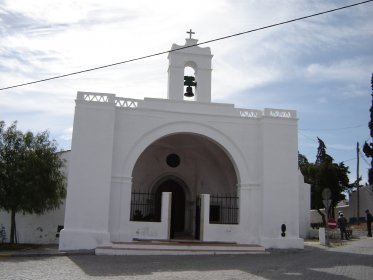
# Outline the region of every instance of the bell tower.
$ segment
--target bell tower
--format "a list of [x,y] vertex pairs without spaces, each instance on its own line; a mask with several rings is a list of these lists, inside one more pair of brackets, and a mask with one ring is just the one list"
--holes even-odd
[[[196,46],[198,40],[192,38],[193,31],[191,30],[187,32],[190,37],[186,39],[186,43],[182,46],[175,44],[172,45],[171,51],[168,56],[169,61],[168,76],[168,99],[175,100],[182,100],[204,102],[211,102],[211,61],[213,56],[209,47],[203,48]],[[192,74],[188,73],[185,69],[190,68],[195,72]]]

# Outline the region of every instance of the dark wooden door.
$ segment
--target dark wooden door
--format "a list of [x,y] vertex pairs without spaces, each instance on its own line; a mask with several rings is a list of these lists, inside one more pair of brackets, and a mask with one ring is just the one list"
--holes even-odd
[[172,180],[169,180],[162,183],[158,188],[156,193],[157,201],[161,201],[162,192],[172,192],[171,217],[171,238],[173,238],[175,233],[184,233],[185,215],[185,194],[183,188],[176,182]]

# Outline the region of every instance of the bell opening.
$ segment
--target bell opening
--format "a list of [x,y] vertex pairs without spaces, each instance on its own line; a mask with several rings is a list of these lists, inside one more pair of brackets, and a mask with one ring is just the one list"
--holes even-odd
[[184,76],[184,86],[186,86],[186,93],[185,91],[184,96],[189,98],[194,97],[193,88],[191,87],[195,87],[197,86],[197,82],[195,81],[195,77],[193,76]]

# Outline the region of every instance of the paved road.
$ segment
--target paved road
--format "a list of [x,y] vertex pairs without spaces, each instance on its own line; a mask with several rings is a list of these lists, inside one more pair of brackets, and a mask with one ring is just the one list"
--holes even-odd
[[255,255],[181,256],[104,256],[85,255],[44,257],[16,257],[0,258],[0,279],[33,279],[37,280],[52,279],[58,280],[63,279],[104,279],[108,280],[117,279],[196,279],[212,280],[227,279],[275,279],[315,279],[319,280],[326,279],[330,280],[373,279],[373,238],[363,238],[359,240],[351,241],[342,246],[326,249],[321,246],[308,246],[302,251],[273,251],[269,254]]

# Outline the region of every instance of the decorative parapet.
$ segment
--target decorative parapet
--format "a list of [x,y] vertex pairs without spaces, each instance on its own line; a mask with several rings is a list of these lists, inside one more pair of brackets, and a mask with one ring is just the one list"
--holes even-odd
[[109,96],[105,95],[91,94],[84,94],[84,96],[83,97],[85,101],[102,102],[109,102]]
[[[166,100],[157,99],[141,100],[128,98],[118,97],[114,94],[101,93],[83,92],[78,92],[77,100],[87,102],[92,102],[112,104],[113,106],[121,108],[127,108],[134,109],[138,108],[141,102],[143,102],[141,107],[144,107],[146,103],[148,106],[146,107],[158,106],[161,101],[166,103]],[[237,116],[237,111],[240,117],[250,119],[258,119],[264,117],[278,118],[287,119],[296,119],[296,110],[290,110],[266,108],[265,107],[264,111],[259,110],[251,109],[238,108],[233,110],[233,112],[224,107],[226,109],[218,113],[224,115],[224,114]],[[194,105],[199,105],[203,107],[199,108],[194,106],[194,112],[198,112],[204,108],[202,103],[194,103]],[[176,103],[182,103],[185,108],[185,104],[191,105],[191,102],[186,103],[182,101]],[[218,104],[209,104],[209,108],[216,108],[213,106],[218,106]],[[175,101],[173,101],[173,105],[178,109],[181,105],[177,108]],[[224,104],[219,104],[220,107]],[[229,105],[228,103],[223,105]]]
[[115,100],[115,104],[117,107],[128,108],[137,108],[138,106],[138,100],[134,99],[124,98],[117,97]]
[[77,99],[78,100],[86,101],[87,102],[91,102],[108,103],[113,104],[117,107],[126,108],[137,108],[139,100],[127,98],[117,97],[116,98],[115,94],[100,93],[82,92],[78,92]]
[[292,119],[296,118],[296,111],[294,110],[287,110],[279,109],[265,108],[264,111],[257,110],[251,109],[244,109],[238,108],[240,117],[245,118],[255,119],[260,118],[264,116],[265,117],[279,118]]
[[264,111],[264,116],[276,118],[281,118],[292,119],[296,118],[296,111],[294,110],[287,110],[279,109],[265,108]]
[[77,96],[77,100],[80,100],[88,102],[95,102],[106,103],[110,103],[114,104],[115,95],[114,94],[98,93],[82,92],[78,92]]
[[262,111],[258,110],[246,109],[239,109],[240,116],[244,118],[258,118],[262,117]]

